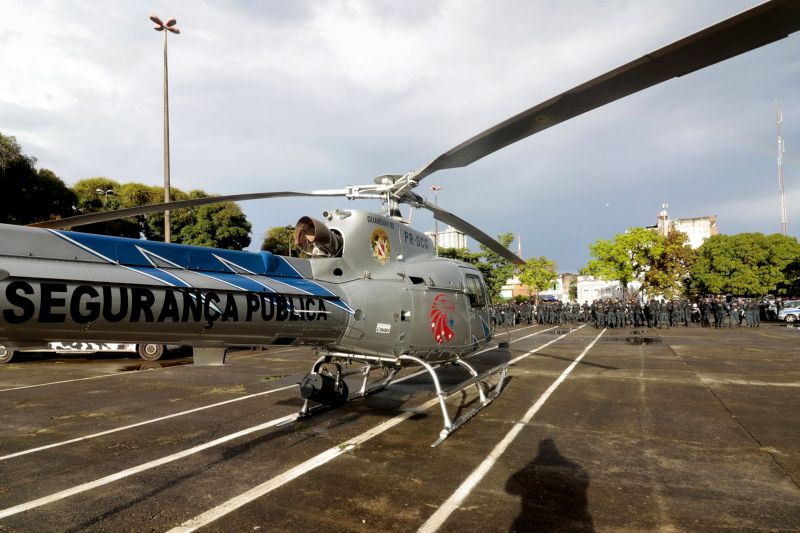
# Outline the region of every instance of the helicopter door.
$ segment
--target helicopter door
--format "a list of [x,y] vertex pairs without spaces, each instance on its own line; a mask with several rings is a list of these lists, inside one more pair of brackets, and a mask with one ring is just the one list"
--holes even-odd
[[489,301],[488,292],[481,276],[466,269],[461,269],[464,276],[464,283],[467,300],[470,325],[470,329],[473,337],[473,341],[481,345],[491,340],[492,334],[489,306]]

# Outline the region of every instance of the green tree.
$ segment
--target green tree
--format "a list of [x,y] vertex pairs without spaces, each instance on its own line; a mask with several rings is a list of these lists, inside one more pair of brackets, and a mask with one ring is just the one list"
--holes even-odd
[[24,155],[20,146],[15,137],[0,134],[0,223],[24,224],[66,217],[75,214],[76,197],[58,176],[48,169],[36,169],[36,158]]
[[730,294],[752,296],[760,296],[774,291],[779,287],[791,286],[793,282],[793,266],[800,256],[800,244],[795,237],[790,237],[777,234],[766,236],[760,233],[743,233],[734,235],[715,235],[706,240],[697,251],[697,259],[691,270],[691,286],[702,294]]
[[[176,210],[177,231],[178,235],[175,241],[184,244],[216,247],[225,249],[240,250],[248,246],[251,241],[250,235],[252,227],[239,206],[233,201],[199,206],[183,210]],[[189,193],[189,199],[208,197],[207,192],[195,190]],[[161,227],[163,232],[163,221]]]
[[[88,213],[112,210],[141,204],[128,204],[121,195],[124,186],[120,185],[117,181],[104,177],[95,177],[81,180],[72,186],[72,190],[77,198],[76,206],[80,213]],[[140,223],[137,218],[131,217],[125,219],[121,219],[75,227],[75,231],[133,238],[139,238],[141,232]]]
[[786,276],[786,281],[779,283],[778,286],[777,293],[781,295],[794,296],[800,295],[800,256],[797,259],[789,264],[784,271]]
[[[498,301],[502,287],[508,279],[515,275],[517,271],[517,266],[495,252],[494,252],[481,243],[480,247],[485,267],[481,269],[484,275],[488,290],[493,301]],[[514,238],[513,234],[509,232],[499,235],[497,240],[506,248],[510,245]]]
[[696,253],[688,244],[688,237],[685,233],[672,229],[662,241],[661,246],[651,248],[651,252],[648,264],[643,280],[643,287],[649,291],[671,298],[684,294],[688,288],[690,270],[696,258]]
[[261,250],[271,252],[277,255],[288,256],[298,256],[298,249],[294,247],[294,226],[288,225],[284,226],[279,226],[268,229],[261,246]]
[[[462,261],[473,265],[480,270],[484,278],[488,290],[493,301],[497,301],[502,287],[510,277],[516,273],[516,266],[483,245],[480,245],[481,252],[471,252],[465,248],[439,248],[438,252],[440,257],[445,257]],[[506,233],[498,236],[498,241],[507,248],[514,238],[512,233]]]
[[578,287],[577,282],[572,282],[569,287],[568,291],[569,299],[572,301],[577,301],[578,299]]
[[608,281],[619,280],[623,288],[623,294],[626,298],[628,294],[627,287],[631,281],[641,278],[649,267],[651,257],[657,256],[662,253],[664,238],[654,231],[640,227],[633,227],[623,234],[619,234],[610,240],[599,240],[590,245],[590,253],[593,258],[580,273],[584,275],[589,275]]
[[490,295],[494,299],[494,295],[489,288],[490,284],[489,280],[492,278],[492,266],[486,260],[484,252],[471,252],[466,248],[444,248],[440,247],[438,250],[439,257],[450,258],[470,264],[480,270],[487,284],[487,287],[490,291]]
[[[171,211],[172,242],[240,250],[250,244],[251,225],[236,203],[225,202]],[[163,202],[163,188],[136,183],[121,184],[104,176],[79,181],[73,188],[77,196],[80,211],[85,213],[140,206]],[[80,231],[113,235],[163,241],[164,212],[159,212],[107,222],[76,227]],[[194,190],[187,193],[172,187],[171,194],[173,201],[209,197],[203,190]],[[105,194],[109,190],[114,192]]]
[[182,244],[204,246],[235,250],[240,250],[248,246],[251,241],[250,235],[252,227],[239,206],[231,202],[226,203],[206,205],[193,208],[192,222],[186,224],[180,229],[177,241]]
[[537,291],[537,302],[538,300],[538,292],[545,290],[557,277],[556,266],[554,262],[543,256],[536,258],[529,258],[521,268],[521,271],[519,276],[520,282],[530,288],[535,288]]

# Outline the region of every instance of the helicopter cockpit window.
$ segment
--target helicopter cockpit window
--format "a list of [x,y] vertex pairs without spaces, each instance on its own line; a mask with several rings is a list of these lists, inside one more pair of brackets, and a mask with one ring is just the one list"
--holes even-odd
[[485,293],[480,279],[478,276],[470,274],[466,274],[466,291],[471,307],[484,307],[486,303]]

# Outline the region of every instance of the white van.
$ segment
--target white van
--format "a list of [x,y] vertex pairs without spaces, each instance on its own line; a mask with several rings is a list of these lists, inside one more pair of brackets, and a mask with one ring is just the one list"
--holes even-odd
[[111,343],[77,342],[51,342],[44,346],[28,346],[16,348],[0,344],[0,364],[10,362],[18,352],[39,352],[48,351],[58,353],[85,353],[108,352],[137,352],[141,358],[147,361],[155,361],[161,358],[167,349],[166,345],[153,343],[143,344]]

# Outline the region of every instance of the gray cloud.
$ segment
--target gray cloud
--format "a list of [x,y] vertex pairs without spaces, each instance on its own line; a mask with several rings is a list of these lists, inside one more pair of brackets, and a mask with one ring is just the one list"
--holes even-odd
[[[176,16],[183,33],[170,41],[170,93],[173,185],[224,194],[257,190],[316,189],[371,182],[373,175],[411,170],[489,126],[577,84],[744,9],[752,0],[557,2],[446,0],[435,2],[155,2],[153,11],[163,17]],[[430,176],[419,188],[425,194],[432,183],[444,185],[438,202],[493,235],[508,231],[522,234],[524,253],[554,258],[561,270],[576,270],[588,260],[587,244],[637,225],[651,225],[664,200],[675,218],[717,214],[722,232],[778,230],[774,98],[783,106],[790,229],[800,227],[800,103],[795,99],[800,79],[800,36],[795,36],[698,73],[669,82],[557,126],[467,167]],[[133,2],[105,2],[101,18],[92,5],[7,1],[8,16],[0,23],[0,132],[16,135],[26,151],[70,182],[97,175],[156,184],[161,183],[161,36],[150,29],[147,12]],[[256,247],[266,229],[340,204],[333,200],[291,200],[242,205],[254,225]],[[433,228],[430,215],[414,213],[415,226]],[[21,27],[14,20],[36,20],[38,24]],[[378,208],[369,202],[345,206]]]

